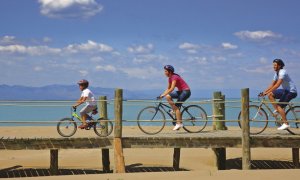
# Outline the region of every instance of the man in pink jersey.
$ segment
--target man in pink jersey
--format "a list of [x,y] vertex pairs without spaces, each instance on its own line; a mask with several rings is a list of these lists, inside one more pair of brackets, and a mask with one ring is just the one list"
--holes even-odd
[[[180,113],[180,108],[183,102],[185,101],[190,97],[191,93],[190,89],[188,85],[178,74],[174,73],[175,70],[173,66],[169,65],[166,65],[165,67],[164,65],[165,75],[169,78],[168,83],[168,88],[161,94],[160,98],[161,98],[165,97],[171,106],[176,115],[177,122],[173,130],[178,130],[183,127],[182,120],[181,111]],[[177,99],[177,103],[173,103],[173,99]],[[176,89],[177,87],[177,91],[173,91]]]

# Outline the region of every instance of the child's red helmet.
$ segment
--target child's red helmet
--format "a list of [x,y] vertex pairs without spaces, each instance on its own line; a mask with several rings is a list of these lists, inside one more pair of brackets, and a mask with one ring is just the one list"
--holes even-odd
[[87,80],[83,79],[79,81],[78,82],[77,84],[85,86],[87,88],[89,86],[89,82]]

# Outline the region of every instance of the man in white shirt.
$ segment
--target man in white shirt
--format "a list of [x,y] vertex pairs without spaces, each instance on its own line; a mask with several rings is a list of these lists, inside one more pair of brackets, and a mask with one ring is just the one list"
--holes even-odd
[[[273,66],[275,73],[274,78],[270,86],[261,94],[259,95],[263,96],[268,95],[269,98],[271,102],[275,102],[275,99],[279,99],[279,102],[286,103],[290,102],[293,99],[297,97],[297,91],[296,87],[294,83],[291,79],[287,72],[283,67],[285,66],[284,62],[280,59],[276,59],[274,60],[273,61]],[[278,130],[285,130],[289,128],[290,127],[288,122],[287,121],[286,117],[285,110],[284,110],[287,105],[288,104],[279,104],[273,103],[274,109],[275,109],[274,113],[278,113],[277,112],[281,115],[283,123],[281,127],[278,128]],[[278,89],[281,85],[283,89]]]
[[81,109],[80,113],[81,115],[82,125],[78,126],[80,127],[77,127],[83,129],[87,127],[86,118],[87,120],[88,113],[89,113],[96,109],[97,107],[95,99],[93,93],[88,89],[89,83],[87,80],[83,79],[78,82],[79,87],[82,92],[81,96],[75,105],[72,106],[75,108],[76,108],[85,102],[86,102],[86,105]]

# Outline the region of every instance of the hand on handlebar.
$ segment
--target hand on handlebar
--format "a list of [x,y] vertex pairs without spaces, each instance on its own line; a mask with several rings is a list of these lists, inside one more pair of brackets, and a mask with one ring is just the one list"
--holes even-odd
[[265,97],[267,95],[263,92],[260,92],[258,95],[258,97]]
[[157,100],[161,100],[164,96],[161,95],[157,97]]

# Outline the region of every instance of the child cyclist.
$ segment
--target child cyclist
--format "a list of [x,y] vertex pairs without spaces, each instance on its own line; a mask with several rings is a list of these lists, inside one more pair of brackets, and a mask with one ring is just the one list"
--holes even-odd
[[89,113],[97,109],[97,107],[95,99],[93,93],[88,89],[89,83],[87,80],[83,79],[77,83],[79,86],[79,88],[82,92],[81,96],[76,103],[76,104],[73,105],[73,108],[76,108],[82,104],[86,102],[86,105],[81,109],[80,113],[82,121],[82,125],[81,125],[77,128],[83,129],[87,127],[86,119],[87,119]]
[[[181,111],[180,113],[180,108],[183,102],[185,101],[190,97],[191,93],[190,89],[188,85],[182,78],[182,77],[175,73],[173,72],[175,71],[174,67],[170,65],[166,65],[165,67],[164,65],[164,72],[165,74],[168,78],[168,86],[166,90],[160,95],[160,99],[161,98],[165,97],[172,108],[176,115],[177,121],[176,125],[173,129],[174,131],[178,130],[183,127],[182,120]],[[173,99],[177,99],[177,103],[173,103]],[[175,89],[176,87],[178,91],[174,91]]]

